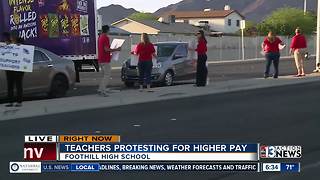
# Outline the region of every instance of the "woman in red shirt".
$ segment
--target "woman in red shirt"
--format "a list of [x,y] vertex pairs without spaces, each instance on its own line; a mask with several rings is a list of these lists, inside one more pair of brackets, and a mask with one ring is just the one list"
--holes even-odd
[[270,67],[273,62],[274,67],[274,71],[273,78],[278,78],[279,73],[279,69],[280,53],[279,44],[284,45],[282,41],[272,32],[270,31],[262,44],[262,48],[265,53],[266,61],[266,68],[264,76],[264,78],[268,78],[269,77]]
[[207,78],[208,72],[206,64],[207,58],[207,41],[203,30],[200,30],[197,32],[198,44],[196,49],[191,49],[189,50],[194,50],[197,52],[198,56],[197,64],[196,81],[196,86],[201,87],[206,86],[207,82]]
[[290,48],[290,53],[293,54],[294,54],[295,61],[298,73],[297,73],[296,77],[298,77],[305,76],[304,65],[305,54],[307,53],[307,42],[305,37],[302,33],[301,35],[301,31],[298,27],[295,31],[296,35],[293,37],[292,42]]
[[149,92],[152,92],[151,87],[151,75],[153,66],[153,62],[152,61],[153,57],[156,57],[154,46],[150,41],[148,34],[144,33],[141,36],[141,43],[138,44],[135,50],[135,54],[139,56],[139,60],[138,65],[139,73],[140,91],[142,91],[144,85],[147,85],[147,88]]

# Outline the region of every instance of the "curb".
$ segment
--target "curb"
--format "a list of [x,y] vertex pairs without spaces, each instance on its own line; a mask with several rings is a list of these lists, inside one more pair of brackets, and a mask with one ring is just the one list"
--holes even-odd
[[65,98],[45,100],[25,102],[23,107],[18,109],[10,108],[12,109],[5,108],[1,108],[0,113],[0,120],[3,121],[14,119],[57,114],[104,108],[118,107],[120,106],[145,103],[156,102],[167,100],[172,100],[176,99],[197,97],[201,96],[236,92],[250,90],[256,90],[260,89],[303,84],[307,83],[320,82],[320,74],[312,74],[307,77],[298,79],[291,76],[280,77],[280,79],[268,79],[266,80],[261,78],[240,80],[223,81],[223,82],[214,83],[206,87],[200,88],[193,87],[193,85],[183,85],[171,87],[165,87],[155,88],[155,93],[148,93],[146,92],[142,93],[135,90],[129,90],[113,94],[106,98],[95,95],[78,96]]

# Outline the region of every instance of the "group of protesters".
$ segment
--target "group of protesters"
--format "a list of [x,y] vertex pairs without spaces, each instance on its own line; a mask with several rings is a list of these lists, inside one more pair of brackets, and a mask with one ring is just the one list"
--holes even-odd
[[[143,91],[143,87],[146,85],[148,92],[152,92],[151,85],[152,59],[156,57],[154,46],[150,41],[148,34],[144,33],[141,36],[141,41],[133,53],[139,56],[138,68],[139,72],[140,91]],[[274,65],[274,71],[273,78],[278,78],[279,74],[280,52],[281,48],[286,46],[279,37],[276,36],[274,32],[270,31],[262,44],[262,50],[266,59],[266,66],[264,74],[264,78],[268,78],[271,77],[270,72],[271,63]],[[102,31],[103,32],[100,36],[98,41],[99,47],[99,62],[102,68],[103,78],[100,84],[98,92],[106,96],[108,91],[107,87],[110,77],[110,65],[111,57],[110,53],[114,51],[118,51],[121,49],[110,49],[110,42],[107,34],[109,30],[109,26],[103,26]],[[199,30],[197,33],[198,44],[196,49],[188,49],[191,51],[196,51],[198,55],[197,63],[196,84],[194,84],[198,87],[206,86],[208,71],[206,63],[207,59],[207,42],[204,30]],[[295,33],[290,46],[290,54],[294,55],[295,62],[297,69],[297,75],[294,77],[301,77],[305,76],[304,65],[304,61],[307,50],[307,42],[305,36],[301,32],[301,28],[296,28]],[[106,71],[106,66],[108,67]]]
[[[138,56],[138,65],[139,75],[140,91],[144,91],[144,87],[147,87],[147,92],[154,92],[151,88],[151,75],[153,66],[152,59],[157,57],[154,46],[150,41],[148,34],[144,33],[141,36],[141,41],[137,46],[133,53]],[[110,48],[110,39],[108,35],[109,30],[109,26],[106,25],[102,27],[102,32],[99,36],[98,41],[98,61],[103,75],[98,89],[98,93],[103,96],[108,96],[111,91],[108,87],[111,76],[111,62],[112,52],[121,51],[121,48],[114,49]],[[272,63],[274,66],[274,71],[273,78],[278,78],[279,74],[280,51],[285,45],[280,38],[276,36],[274,32],[269,32],[267,36],[264,40],[261,46],[266,58],[266,67],[264,75],[264,78],[270,78],[270,67]],[[195,86],[200,87],[206,86],[207,82],[208,69],[207,68],[207,42],[204,30],[199,30],[196,34],[198,42],[196,49],[189,49],[189,51],[196,51],[198,55],[196,73],[196,81]],[[5,106],[10,107],[14,106],[19,107],[22,105],[23,89],[23,79],[24,73],[15,71],[6,71],[8,90],[8,95],[9,103]],[[301,33],[301,29],[297,28],[295,31],[295,35],[290,46],[290,53],[294,55],[295,62],[297,69],[297,75],[294,77],[300,77],[305,76],[304,65],[305,53],[306,55],[307,42],[305,36]],[[18,35],[17,30],[10,33],[3,33],[3,38],[6,44],[20,44],[22,42]],[[14,86],[17,90],[17,96],[14,98]]]
[[[141,41],[132,53],[138,56],[138,63],[140,91],[143,92],[145,87],[147,88],[147,92],[154,92],[151,88],[151,76],[153,65],[152,59],[157,58],[156,51],[153,44],[151,42],[147,33],[142,33],[141,37]],[[102,32],[99,37],[98,42],[98,61],[102,71],[103,77],[98,88],[98,92],[100,95],[107,96],[110,91],[107,87],[109,82],[111,69],[111,64],[110,66],[111,58],[111,53],[115,51],[120,51],[120,48],[116,49],[110,49],[110,39],[108,36],[109,28],[110,27],[106,25],[102,27]],[[188,49],[191,51],[196,51],[198,55],[197,66],[196,82],[196,86],[201,87],[206,86],[207,82],[207,78],[208,72],[206,63],[207,59],[207,42],[204,30],[199,30],[197,33],[198,44],[196,49]]]
[[[279,73],[280,51],[280,46],[284,47],[285,45],[280,38],[275,35],[272,31],[270,31],[262,44],[262,49],[265,54],[266,62],[266,67],[265,71],[264,78],[269,78],[270,76],[270,67],[273,62],[274,67],[274,71],[273,78],[278,78]],[[300,28],[296,28],[295,33],[295,35],[292,39],[292,41],[290,47],[290,54],[294,55],[295,62],[297,70],[297,75],[294,76],[296,77],[301,77],[305,76],[304,65],[305,55],[306,57],[307,51],[307,42],[305,37],[302,33]]]

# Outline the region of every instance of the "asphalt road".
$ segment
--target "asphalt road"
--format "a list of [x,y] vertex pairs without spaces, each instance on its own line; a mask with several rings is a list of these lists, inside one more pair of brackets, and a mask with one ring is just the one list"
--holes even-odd
[[[237,61],[225,63],[210,64],[208,68],[208,77],[211,83],[222,81],[242,79],[253,78],[257,78],[263,77],[265,66],[265,60],[258,61],[249,61],[247,62]],[[101,77],[101,74],[92,72],[84,72],[80,74],[82,82],[77,84],[75,89],[70,91],[67,96],[75,96],[95,93]],[[280,75],[296,75],[296,68],[293,59],[283,59],[280,63]],[[120,77],[120,70],[112,70],[112,78],[109,84],[114,88],[123,90],[127,89],[123,84]],[[315,64],[315,60],[311,59],[307,61],[306,60],[305,65],[306,73],[310,73],[314,70]],[[190,80],[179,81],[174,84],[179,85],[187,84],[195,82],[194,77],[190,77]]]
[[[39,117],[12,120],[0,122],[1,149],[0,154],[0,179],[7,180],[21,179],[26,180],[60,180],[115,179],[142,180],[146,179],[161,180],[181,179],[186,180],[236,180],[240,179],[249,180],[265,180],[270,179],[293,180],[299,179],[316,180],[320,178],[320,146],[319,139],[320,135],[319,106],[320,98],[319,93],[320,83],[305,84],[223,94],[211,95],[174,100],[168,100],[159,102],[83,111]],[[103,134],[120,134],[123,142],[258,142],[271,145],[303,145],[303,158],[294,161],[302,161],[302,174],[292,174],[264,173],[260,174],[252,173],[218,173],[212,172],[202,173],[198,172],[170,173],[159,172],[145,173],[103,173],[81,174],[54,174],[26,175],[8,174],[8,161],[22,160],[23,154],[23,135],[28,134],[93,134],[99,130]],[[273,162],[278,162],[282,160],[274,160]],[[283,160],[291,162],[292,160]],[[137,127],[133,125],[141,125]]]
[[[210,83],[221,81],[234,80],[241,79],[262,77],[264,72],[265,66],[265,60],[261,60],[257,61],[236,61],[225,63],[209,64],[208,78],[210,79]],[[67,97],[95,94],[99,83],[101,78],[101,74],[96,72],[81,72],[80,74],[81,82],[76,84],[75,88],[68,90]],[[280,75],[296,75],[296,70],[295,65],[293,59],[282,59],[280,63]],[[110,81],[110,86],[115,89],[124,90],[128,89],[124,85],[120,77],[121,75],[120,70],[112,70],[112,78]],[[46,94],[33,94],[29,95],[25,95],[23,100],[27,101],[47,99]],[[307,61],[306,60],[305,65],[306,73],[310,73],[314,70],[315,64],[315,59],[311,59]],[[175,85],[180,85],[194,83],[195,81],[193,76],[188,80],[180,81],[175,83]],[[0,104],[7,102],[6,97],[0,97]]]

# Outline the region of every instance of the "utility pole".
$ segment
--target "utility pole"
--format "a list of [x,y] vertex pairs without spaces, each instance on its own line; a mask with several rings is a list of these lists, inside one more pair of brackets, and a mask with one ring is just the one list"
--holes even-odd
[[316,70],[314,71],[319,72],[320,70],[318,66],[319,62],[320,64],[320,3],[318,0],[317,16],[317,38],[316,36],[317,40],[316,38],[317,43],[316,52]]
[[245,60],[245,52],[244,37],[244,30],[246,26],[246,22],[245,20],[241,20],[240,22],[241,36],[241,42],[242,56],[242,60]]
[[304,0],[304,15],[308,14],[307,13],[307,0]]

